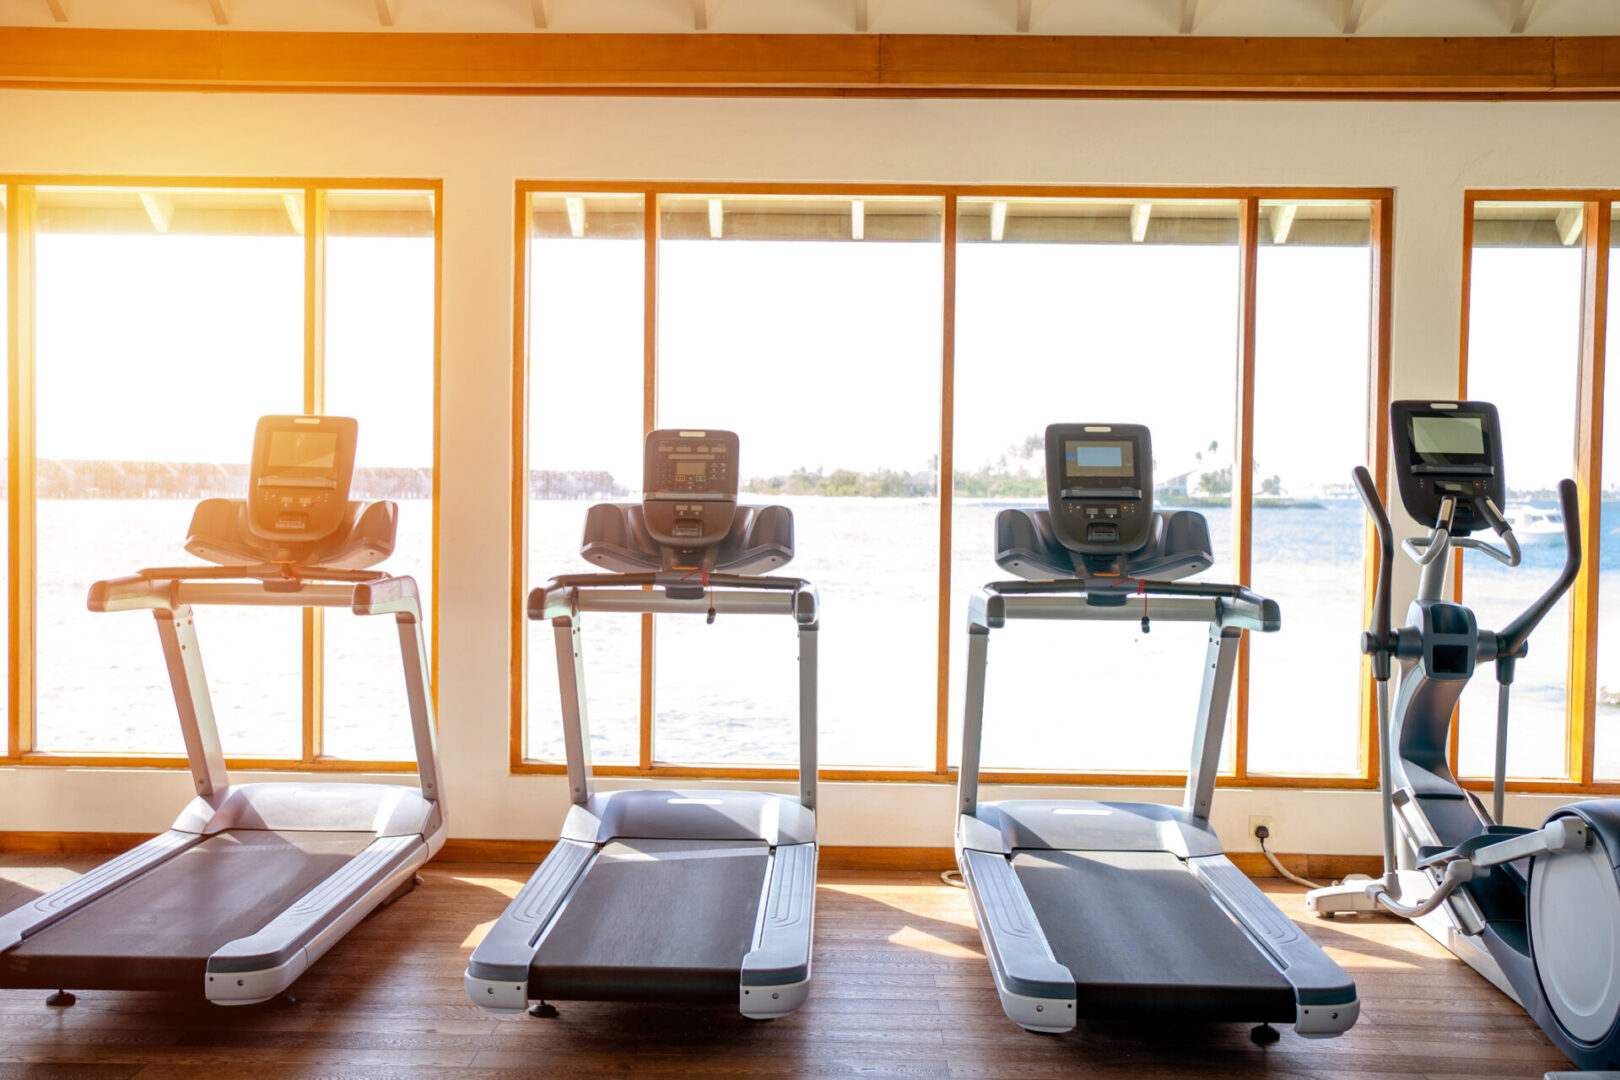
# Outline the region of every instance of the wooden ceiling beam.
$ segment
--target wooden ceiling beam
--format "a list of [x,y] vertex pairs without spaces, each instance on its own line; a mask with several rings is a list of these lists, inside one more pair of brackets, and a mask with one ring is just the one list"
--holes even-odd
[[1184,34],[1191,34],[1194,28],[1199,4],[1199,0],[1181,0],[1181,11],[1179,23],[1179,33]]
[[549,20],[546,0],[530,0],[531,14],[535,30],[543,30],[548,28]]
[[46,0],[46,5],[54,21],[60,23],[65,23],[69,21],[68,14],[64,5],[63,0]]
[[283,192],[282,197],[284,209],[288,217],[291,228],[296,235],[302,236],[305,232],[305,197],[303,192]]
[[225,26],[229,25],[228,13],[225,4],[225,0],[208,0],[210,10],[215,24],[219,26]]
[[391,29],[395,24],[395,14],[393,6],[393,0],[375,0],[375,9],[380,26]]
[[1015,28],[1017,33],[1029,33],[1032,19],[1032,8],[1033,0],[1017,0],[1015,22]]
[[1067,37],[1018,35],[425,34],[125,30],[0,26],[0,85],[124,88],[341,90],[540,93],[721,92],[749,94],[1194,94],[1202,96],[1542,96],[1571,92],[1620,97],[1620,37],[1360,38]]
[[865,34],[869,32],[869,0],[854,0],[854,31],[859,34]]
[[709,27],[711,13],[710,6],[710,0],[691,0],[693,22],[695,31],[706,31]]

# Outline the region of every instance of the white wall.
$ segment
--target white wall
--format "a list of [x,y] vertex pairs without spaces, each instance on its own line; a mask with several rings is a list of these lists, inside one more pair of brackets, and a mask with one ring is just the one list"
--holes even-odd
[[[513,184],[517,179],[1387,186],[1395,189],[1394,396],[1450,396],[1455,389],[1464,188],[1620,187],[1620,138],[1620,104],[969,100],[521,98],[0,91],[0,173],[444,178],[444,280],[439,704],[451,832],[459,837],[524,838],[553,836],[567,801],[560,778],[508,776],[507,601]],[[166,826],[190,791],[185,776],[157,770],[0,769],[0,830],[153,830]],[[1272,814],[1278,850],[1375,854],[1380,845],[1373,793],[1222,790],[1213,820],[1234,848],[1247,848],[1247,815]],[[823,787],[821,835],[828,844],[950,845],[952,792],[939,784],[830,784]],[[1529,823],[1559,800],[1522,796],[1510,801],[1510,821]],[[1416,578],[1402,575],[1395,610],[1403,610]],[[1356,708],[1354,702],[1319,702],[1322,713]]]

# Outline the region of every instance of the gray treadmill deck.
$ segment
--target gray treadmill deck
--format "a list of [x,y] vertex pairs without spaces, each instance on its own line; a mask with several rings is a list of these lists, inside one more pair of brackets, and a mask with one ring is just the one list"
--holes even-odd
[[765,843],[661,840],[616,840],[605,845],[545,936],[530,968],[530,996],[564,1000],[738,1002],[742,961],[752,945],[771,850]]
[[210,837],[0,955],[0,987],[141,990],[203,990],[207,959],[221,946],[257,931],[320,881],[336,871],[376,838],[372,832],[342,832],[230,830]]
[[1077,983],[1076,1015],[1095,1018],[1162,1016],[1192,1021],[1294,1022],[1297,1014],[1293,988],[1174,855],[1166,852],[1024,851],[1017,852],[1011,862],[1057,961],[1067,967]]

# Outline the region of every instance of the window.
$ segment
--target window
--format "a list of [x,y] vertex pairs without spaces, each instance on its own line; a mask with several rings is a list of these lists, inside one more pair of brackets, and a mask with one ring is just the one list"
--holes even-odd
[[[1504,508],[1525,551],[1521,566],[1512,569],[1476,553],[1465,558],[1461,594],[1484,629],[1499,629],[1550,586],[1563,562],[1562,527],[1556,523],[1557,481],[1574,476],[1582,304],[1582,206],[1578,203],[1481,202],[1473,204],[1466,396],[1496,404],[1501,419],[1508,505]],[[1570,603],[1566,595],[1540,625],[1527,658],[1518,663],[1510,713],[1508,775],[1527,778],[1553,778],[1567,776],[1566,691],[1569,651]],[[1488,777],[1494,772],[1497,689],[1492,666],[1481,667],[1463,695],[1459,708],[1458,766],[1461,776]]]
[[[794,513],[796,554],[783,573],[808,579],[822,591],[824,628],[819,647],[818,719],[821,760],[838,766],[931,766],[936,654],[942,211],[940,200],[680,196],[660,201],[658,419],[660,426],[712,424],[739,432],[743,500],[786,504]],[[690,618],[658,617],[654,747],[656,761],[793,764],[798,744],[795,628],[790,620],[722,619],[712,627]]]
[[1365,511],[1349,480],[1353,466],[1367,463],[1368,428],[1379,429],[1368,406],[1372,282],[1370,202],[1260,202],[1256,310],[1252,575],[1254,588],[1279,602],[1283,617],[1282,632],[1251,638],[1248,663],[1247,766],[1250,773],[1358,775],[1362,748],[1362,661],[1356,646],[1363,628]]
[[[1150,424],[1160,504],[1197,508],[1210,522],[1215,561],[1206,579],[1235,580],[1246,566],[1233,511],[1246,514],[1255,588],[1284,601],[1286,631],[1255,643],[1251,726],[1272,744],[1243,761],[1237,723],[1228,725],[1227,772],[1260,785],[1306,775],[1364,785],[1365,733],[1356,654],[1365,576],[1360,515],[1346,500],[1348,469],[1366,458],[1369,389],[1385,376],[1369,363],[1374,254],[1387,239],[1387,192],[1293,202],[1282,193],[1000,194],[980,189],[654,188],[520,184],[526,309],[517,385],[528,416],[513,498],[529,535],[511,609],[527,672],[514,696],[515,770],[556,772],[562,749],[551,636],[522,617],[523,595],[554,573],[587,569],[578,556],[580,527],[590,502],[638,498],[641,435],[655,425],[712,425],[740,433],[744,499],[786,503],[795,512],[797,557],[783,572],[808,578],[822,590],[820,760],[833,777],[943,778],[958,753],[963,616],[971,590],[1007,575],[992,561],[991,522],[1003,506],[1044,504],[1042,434],[1048,422],[1093,418]],[[788,624],[591,615],[586,641],[593,750],[610,775],[725,769],[774,778],[796,760],[795,656]],[[985,744],[986,767],[1042,773],[1131,773],[1159,779],[1185,770],[1206,642],[1203,626],[1046,625],[998,631]],[[1300,725],[1290,709],[1303,662],[1338,653],[1330,722]],[[1055,717],[1047,691],[1055,672],[1086,682],[1087,708]],[[1332,422],[1311,424],[1290,407],[1304,385],[1335,403]],[[1247,377],[1257,386],[1253,422],[1238,405]],[[1258,289],[1244,289],[1245,255],[1258,263]],[[1236,483],[1235,464],[1253,457],[1258,472]],[[1288,448],[1306,432],[1317,441],[1309,455]],[[553,403],[589,400],[589,412]]]
[[[966,197],[958,204],[956,406],[953,514],[951,760],[959,758],[968,595],[982,584],[1009,577],[994,561],[992,521],[1005,505],[1045,506],[1043,429],[1052,421],[1121,421],[1147,424],[1152,432],[1156,506],[1194,508],[1208,519],[1215,558],[1205,580],[1232,581],[1231,475],[1234,451],[1239,301],[1238,203],[1231,200],[1140,203],[1091,200],[1006,201]],[[982,758],[986,768],[1162,772],[1185,770],[1200,689],[1206,626],[1163,622],[1144,636],[1135,623],[1014,624],[992,635]],[[1059,675],[1085,690],[1064,707],[1052,688]]]
[[[534,194],[528,198],[528,469],[524,504],[527,515],[527,571],[516,578],[535,586],[559,574],[591,571],[579,554],[586,511],[594,502],[640,499],[644,430],[644,205],[642,196]],[[582,619],[588,715],[594,761],[635,764],[639,754],[643,616],[594,613]],[[554,641],[548,625],[524,622],[520,630],[528,642],[527,757],[561,759],[563,744]]]
[[[241,497],[254,423],[265,412],[344,411],[362,423],[354,495],[401,502],[400,540],[387,569],[416,576],[428,604],[433,577],[431,496],[436,315],[436,187],[378,192],[237,186],[209,188],[13,185],[31,211],[33,250],[25,270],[36,299],[36,340],[12,358],[33,376],[33,440],[19,452],[36,477],[33,541],[22,554],[36,582],[30,640],[34,685],[12,758],[96,762],[99,754],[173,759],[181,748],[173,700],[155,641],[134,616],[92,615],[84,603],[91,582],[147,566],[195,563],[182,549],[192,509],[201,497]],[[230,757],[288,766],[341,758],[385,765],[413,757],[392,627],[350,629],[351,619],[323,620],[317,611],[204,608],[197,616],[223,743]]]

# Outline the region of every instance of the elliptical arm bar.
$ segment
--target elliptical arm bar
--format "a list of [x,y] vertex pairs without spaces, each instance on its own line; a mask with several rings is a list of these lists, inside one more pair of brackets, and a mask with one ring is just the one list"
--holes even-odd
[[[1391,628],[1392,552],[1394,548],[1393,530],[1371,474],[1364,466],[1356,466],[1352,472],[1352,479],[1377,532],[1379,547],[1378,577],[1374,600],[1371,633],[1374,642],[1380,651],[1386,651],[1390,647]],[[1390,670],[1386,659],[1380,675],[1378,663],[1374,664],[1375,676],[1386,680],[1389,676]]]
[[1439,521],[1428,537],[1422,540],[1407,539],[1402,541],[1402,549],[1422,567],[1427,567],[1442,555],[1451,544],[1451,528],[1455,511],[1455,499],[1448,496],[1442,500]]
[[1510,525],[1494,502],[1488,496],[1475,500],[1475,505],[1492,528],[1504,540],[1505,548],[1499,548],[1492,544],[1469,537],[1454,538],[1453,543],[1455,547],[1478,550],[1509,567],[1518,567],[1522,558],[1522,551]]
[[1528,637],[1559,599],[1573,584],[1579,572],[1582,558],[1582,544],[1580,534],[1580,513],[1577,489],[1573,480],[1565,479],[1559,482],[1559,493],[1565,530],[1566,560],[1560,575],[1541,597],[1497,634],[1498,646],[1497,657],[1515,657],[1521,655]]

